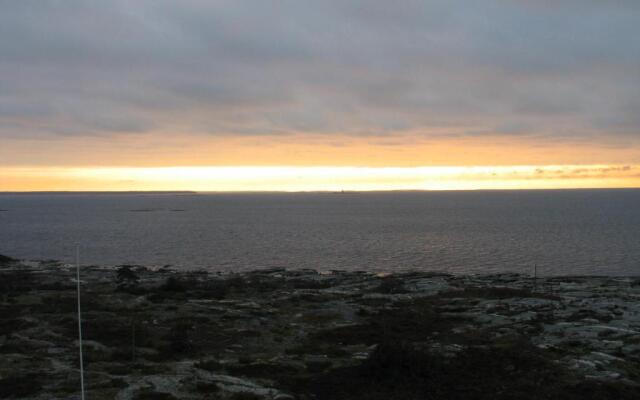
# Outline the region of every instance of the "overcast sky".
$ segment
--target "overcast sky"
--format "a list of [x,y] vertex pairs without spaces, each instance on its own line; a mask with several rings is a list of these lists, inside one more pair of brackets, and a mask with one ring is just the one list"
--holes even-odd
[[128,136],[146,138],[137,145],[154,147],[153,138],[182,137],[278,137],[351,138],[436,140],[513,138],[534,143],[587,143],[591,146],[635,148],[640,140],[640,3],[636,0],[408,1],[282,1],[106,0],[92,1],[0,0],[0,141],[5,142],[5,165],[23,140],[68,141],[72,138],[126,140]]

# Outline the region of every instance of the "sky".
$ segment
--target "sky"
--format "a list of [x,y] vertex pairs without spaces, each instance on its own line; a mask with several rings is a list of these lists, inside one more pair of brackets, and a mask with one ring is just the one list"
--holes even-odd
[[640,187],[640,3],[636,0],[479,0],[475,1],[231,0],[212,1],[114,0],[0,0],[0,191],[59,190],[335,190]]

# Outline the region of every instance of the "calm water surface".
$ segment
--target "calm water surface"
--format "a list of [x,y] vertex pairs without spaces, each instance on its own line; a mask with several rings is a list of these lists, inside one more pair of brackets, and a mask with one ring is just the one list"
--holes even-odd
[[260,194],[0,194],[0,253],[22,258],[72,260],[75,242],[81,243],[83,262],[105,265],[128,263],[151,265],[171,264],[183,268],[209,268],[213,270],[241,270],[270,267],[391,271],[415,269],[447,271],[457,273],[530,272],[535,263],[543,274],[585,274],[640,275],[640,190],[568,190],[562,191],[398,192],[333,194],[328,193]]

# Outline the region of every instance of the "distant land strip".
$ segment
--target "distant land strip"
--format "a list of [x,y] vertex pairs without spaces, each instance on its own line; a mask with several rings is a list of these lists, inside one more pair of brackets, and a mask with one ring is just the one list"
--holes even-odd
[[63,195],[70,194],[77,195],[75,194],[86,195],[98,195],[102,194],[111,195],[125,195],[138,194],[145,195],[149,194],[154,195],[161,195],[166,194],[170,195],[181,194],[196,194],[199,192],[191,191],[179,190],[181,191],[0,191],[0,195],[19,195],[23,194],[42,195]]

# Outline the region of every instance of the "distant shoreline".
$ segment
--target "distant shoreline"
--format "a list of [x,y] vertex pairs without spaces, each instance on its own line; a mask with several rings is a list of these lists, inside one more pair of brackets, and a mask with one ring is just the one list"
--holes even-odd
[[0,191],[0,196],[3,195],[160,195],[191,194],[338,194],[342,194],[346,195],[350,194],[401,193],[440,193],[463,192],[541,192],[588,191],[639,191],[640,187],[618,187],[616,188],[534,188],[512,189],[449,189],[443,190],[421,189],[395,190],[322,190],[300,191],[259,190],[233,191],[206,191],[186,190],[146,191],[142,190],[134,191],[110,191],[106,190],[102,191]]
[[71,194],[74,195],[78,194],[87,195],[97,195],[106,194],[111,195],[148,194],[162,195],[163,194],[197,194],[200,192],[192,191],[6,191],[8,192],[0,191],[0,195],[67,195]]

